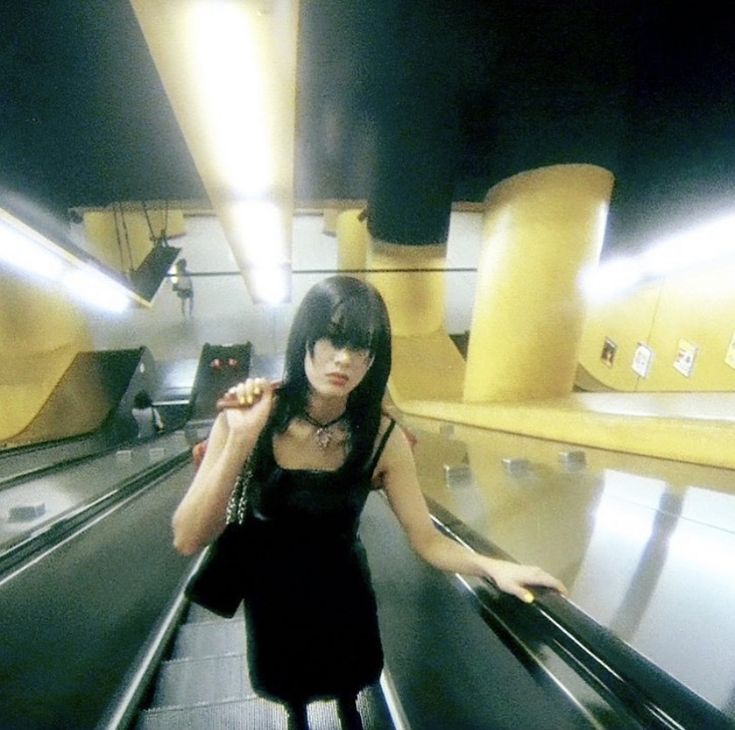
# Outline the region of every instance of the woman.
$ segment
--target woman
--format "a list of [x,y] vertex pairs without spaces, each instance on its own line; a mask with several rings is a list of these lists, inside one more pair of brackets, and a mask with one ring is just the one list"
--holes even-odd
[[565,590],[557,580],[540,570],[472,553],[439,533],[433,526],[418,483],[410,445],[393,420],[382,414],[381,405],[391,364],[390,327],[384,302],[374,287],[349,277],[335,276],[315,285],[307,294],[295,316],[287,346],[284,379],[278,392],[264,379],[250,379],[233,390],[244,407],[226,409],[216,418],[203,462],[173,518],[175,548],[186,555],[193,554],[214,539],[224,527],[226,510],[236,478],[247,468],[249,476],[245,532],[248,548],[243,558],[249,669],[256,692],[286,705],[290,728],[307,728],[306,704],[318,698],[336,698],[342,728],[362,728],[355,702],[358,691],[378,680],[383,662],[374,598],[365,554],[357,534],[360,514],[371,489],[382,488],[417,553],[438,569],[491,578],[499,588],[528,602],[534,599],[526,586],[539,585]]
[[154,406],[149,394],[145,391],[139,391],[134,397],[131,414],[137,425],[137,438],[141,440],[151,438],[162,431],[164,427],[159,411]]
[[181,309],[181,314],[185,317],[187,313],[190,319],[193,315],[193,305],[194,291],[192,279],[187,268],[187,260],[183,258],[177,261],[175,265],[175,273],[173,277],[173,290],[180,299]]

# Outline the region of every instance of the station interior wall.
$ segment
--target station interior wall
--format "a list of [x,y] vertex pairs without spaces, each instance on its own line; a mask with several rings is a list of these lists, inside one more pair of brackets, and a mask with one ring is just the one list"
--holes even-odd
[[[735,261],[719,261],[700,268],[647,283],[630,291],[622,291],[614,299],[591,304],[579,352],[579,363],[586,372],[609,389],[617,391],[663,392],[714,392],[735,390],[735,357],[726,359],[735,335],[735,290],[732,285]],[[631,368],[638,344],[646,345],[651,352],[647,376],[642,378]],[[606,338],[616,345],[614,360],[610,365],[603,360],[602,353]],[[675,368],[673,364],[685,356],[686,350],[695,353],[692,367]]]
[[[298,214],[294,221],[292,302],[284,305],[252,304],[219,224],[214,215],[184,215],[182,234],[176,241],[194,274],[195,300],[193,318],[182,317],[179,301],[168,280],[162,284],[150,308],[138,307],[116,314],[87,310],[54,287],[4,272],[1,292],[0,345],[4,365],[0,377],[0,441],[23,428],[41,407],[77,352],[94,349],[120,349],[147,346],[158,363],[182,361],[191,363],[191,374],[204,342],[220,344],[253,342],[254,352],[267,357],[282,354],[293,313],[309,287],[337,267],[337,240],[326,231],[322,214]],[[579,353],[580,367],[601,390],[638,391],[734,391],[735,369],[724,360],[734,334],[732,277],[735,264],[717,264],[647,284],[602,303],[590,304]],[[476,280],[475,269],[481,253],[483,216],[478,212],[456,211],[452,214],[446,262],[445,332],[462,333],[470,327]],[[696,348],[695,364],[687,377],[673,367],[682,338]],[[648,378],[642,378],[630,367],[637,344],[646,343],[653,353]],[[601,360],[601,349],[606,337],[618,347],[611,367]]]

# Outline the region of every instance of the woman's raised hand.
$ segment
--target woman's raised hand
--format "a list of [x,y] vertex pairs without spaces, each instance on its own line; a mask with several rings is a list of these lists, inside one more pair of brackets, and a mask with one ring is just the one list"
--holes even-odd
[[229,429],[235,432],[247,431],[253,433],[259,433],[265,424],[272,408],[275,385],[265,378],[248,378],[246,381],[239,383],[228,390],[224,398],[217,402],[222,411]]

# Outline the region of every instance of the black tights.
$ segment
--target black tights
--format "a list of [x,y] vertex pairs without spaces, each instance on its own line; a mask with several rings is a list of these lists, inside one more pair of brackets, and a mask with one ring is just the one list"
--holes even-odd
[[288,730],[309,730],[306,704],[289,704],[286,707],[288,718]]
[[360,714],[356,706],[356,696],[344,696],[337,699],[337,708],[342,730],[364,730],[364,728]]
[[[360,714],[356,706],[356,697],[352,696],[346,696],[337,698],[337,710],[342,730],[364,730]],[[288,716],[288,730],[309,730],[309,728],[306,704],[288,704],[286,708]]]

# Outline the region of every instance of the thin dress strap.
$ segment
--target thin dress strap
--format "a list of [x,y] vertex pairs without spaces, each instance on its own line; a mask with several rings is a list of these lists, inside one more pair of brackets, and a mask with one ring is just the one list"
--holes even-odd
[[390,421],[389,425],[384,433],[376,450],[369,464],[367,471],[368,474],[372,475],[378,462],[383,450],[392,431],[396,424],[395,420],[389,417]]

